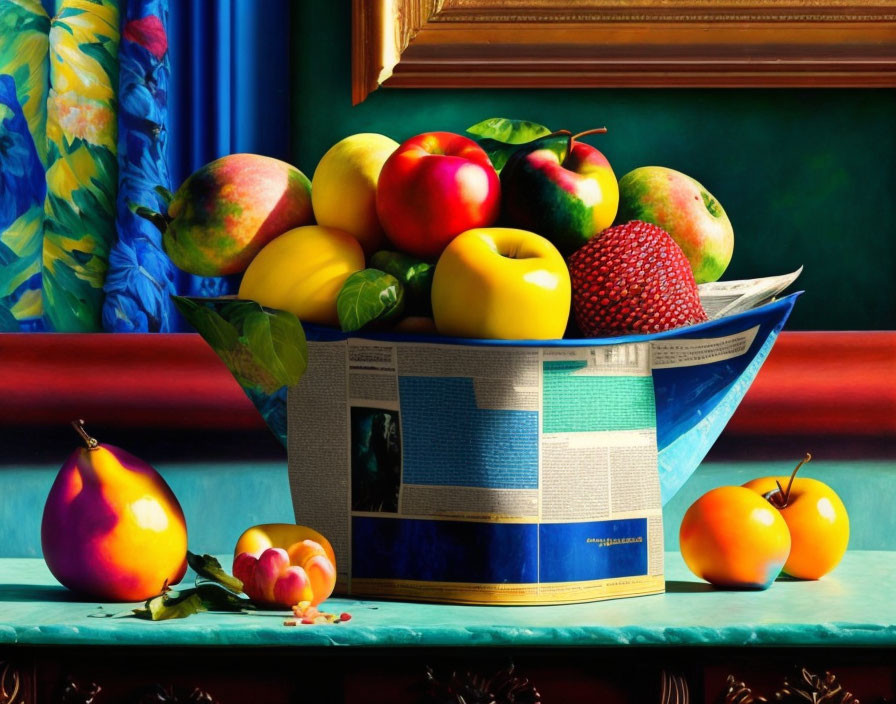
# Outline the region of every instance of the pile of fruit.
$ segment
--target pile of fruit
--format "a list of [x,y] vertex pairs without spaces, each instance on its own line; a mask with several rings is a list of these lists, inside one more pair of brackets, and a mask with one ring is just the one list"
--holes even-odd
[[697,293],[697,284],[719,279],[733,252],[733,229],[722,207],[697,181],[677,171],[653,165],[635,169],[618,180],[604,154],[581,139],[607,130],[603,128],[575,135],[523,121],[494,118],[470,127],[468,136],[445,132],[422,133],[400,144],[381,134],[356,134],[339,141],[322,157],[311,178],[283,161],[252,154],[229,155],[200,168],[175,193],[165,214],[135,209],[159,225],[167,253],[180,269],[203,276],[243,273],[238,297],[293,313],[303,322],[341,327],[346,332],[370,327],[474,338],[534,339],[658,332],[707,320]]
[[717,586],[742,589],[766,589],[783,573],[795,579],[816,580],[830,572],[838,565],[846,551],[849,539],[849,517],[843,502],[830,486],[814,478],[796,477],[797,471],[812,458],[808,453],[789,476],[768,476],[752,480],[740,486],[721,486],[709,491],[694,502],[683,517],[679,533],[680,550],[687,566],[695,575]]
[[[321,534],[305,526],[290,524],[260,524],[243,531],[234,550],[233,575],[227,574],[213,556],[195,555],[187,551],[187,530],[182,508],[168,484],[152,466],[118,447],[101,443],[87,434],[82,421],[72,423],[86,445],[73,451],[60,470],[46,500],[41,527],[42,552],[50,572],[66,587],[88,598],[107,601],[147,601],[144,607],[133,611],[138,617],[159,620],[182,618],[203,610],[241,611],[249,608],[292,609],[296,618],[288,624],[349,621],[349,614],[335,615],[318,612],[317,607],[332,594],[336,583],[336,558],[330,542]],[[184,578],[188,565],[198,574],[195,587],[171,589]]]

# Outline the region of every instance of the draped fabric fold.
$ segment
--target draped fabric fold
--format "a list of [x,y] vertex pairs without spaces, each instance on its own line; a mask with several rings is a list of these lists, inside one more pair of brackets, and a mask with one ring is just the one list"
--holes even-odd
[[68,332],[101,331],[101,312],[109,252],[115,240],[115,202],[118,185],[116,99],[118,84],[119,0],[60,0],[50,28],[50,86],[47,123],[48,155],[46,214],[43,250],[43,298],[45,318],[50,329]]
[[38,0],[3,0],[0,4],[0,331],[42,330],[41,270],[45,187],[46,128],[48,77],[48,53],[49,17]]
[[[290,13],[288,0],[265,0],[262,7],[256,0],[218,0],[214,3],[170,0],[169,45],[172,69],[169,96],[169,164],[173,187],[177,187],[197,168],[224,155],[243,152],[259,153],[285,160],[289,159],[289,49]],[[178,272],[176,288],[183,295],[207,297],[235,293],[240,276],[202,278]],[[181,321],[181,329],[192,331],[192,327]]]
[[0,187],[4,196],[0,214],[0,329],[46,329],[69,332],[110,331],[175,331],[191,329],[171,306],[170,295],[217,296],[236,292],[239,277],[197,277],[175,269],[163,251],[157,229],[132,215],[131,204],[166,210],[155,187],[175,190],[195,169],[227,153],[252,152],[289,160],[289,141],[289,0],[154,0],[0,0],[0,74],[12,77],[0,84]]
[[167,25],[168,13],[167,0],[128,0],[122,17],[121,40],[119,48],[118,147],[119,185],[117,200],[117,241],[110,252],[109,267],[104,288],[103,328],[115,332],[170,332],[176,329],[176,313],[170,296],[176,293],[177,270],[162,249],[161,234],[155,225],[135,214],[130,208],[134,205],[149,207],[158,212],[166,212],[167,202],[156,188],[171,189],[167,163],[168,129],[167,125],[169,76]]

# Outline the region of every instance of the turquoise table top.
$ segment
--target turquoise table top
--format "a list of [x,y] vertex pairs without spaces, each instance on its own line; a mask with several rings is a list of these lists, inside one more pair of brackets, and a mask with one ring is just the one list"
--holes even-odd
[[339,599],[327,601],[325,610],[352,613],[352,620],[339,624],[284,627],[285,611],[244,614],[201,613],[182,620],[152,622],[129,618],[97,618],[101,615],[126,611],[130,605],[79,602],[54,581],[42,560],[31,558],[0,558],[0,644],[50,645],[351,647],[574,646],[640,645],[649,646],[896,646],[896,551],[849,551],[838,569],[818,582],[778,581],[765,591],[719,591],[690,575],[678,553],[666,553],[666,594],[567,606],[513,607],[482,607]]

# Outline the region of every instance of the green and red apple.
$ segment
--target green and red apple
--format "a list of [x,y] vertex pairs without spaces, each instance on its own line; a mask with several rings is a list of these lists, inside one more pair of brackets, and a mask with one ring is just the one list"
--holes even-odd
[[557,133],[537,139],[514,152],[501,172],[503,219],[509,225],[538,233],[548,239],[565,255],[572,253],[597,234],[612,224],[617,212],[619,193],[616,177],[606,157],[598,150],[568,133]]
[[471,139],[450,132],[428,132],[408,139],[397,148],[385,162],[379,174],[376,192],[376,211],[387,237],[400,251],[425,259],[435,259],[459,233],[472,228],[493,225],[500,212],[500,185],[497,174],[484,150]]
[[718,280],[727,268],[733,254],[734,236],[731,222],[718,200],[696,180],[685,174],[669,168],[657,166],[646,166],[632,170],[619,180],[619,210],[616,220],[620,223],[636,220],[642,220],[656,225],[667,231],[681,248],[690,263],[697,284]]
[[564,257],[548,240],[532,232],[510,228],[475,228],[460,234],[449,243],[436,264],[432,286],[432,307],[436,330],[442,335],[457,337],[496,339],[553,339],[563,337],[569,316],[571,301],[570,275]]

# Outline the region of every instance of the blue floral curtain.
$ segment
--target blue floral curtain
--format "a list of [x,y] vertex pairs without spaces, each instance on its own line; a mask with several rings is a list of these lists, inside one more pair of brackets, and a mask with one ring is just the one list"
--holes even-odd
[[[191,276],[174,268],[162,251],[159,234],[150,223],[132,214],[132,204],[165,209],[165,191],[174,191],[197,167],[226,154],[249,151],[288,160],[290,99],[289,68],[289,0],[3,0],[3,5],[33,15],[38,51],[53,52],[51,23],[60,26],[59,41],[68,42],[57,58],[58,81],[70,89],[55,133],[58,178],[47,206],[54,237],[49,258],[44,237],[43,267],[63,280],[51,301],[52,315],[40,309],[41,267],[31,245],[43,238],[40,214],[44,185],[40,172],[48,138],[45,130],[30,137],[22,118],[34,129],[25,103],[30,94],[39,95],[33,105],[44,105],[54,95],[52,62],[35,59],[25,87],[25,68],[0,66],[0,74],[12,76],[3,83],[0,130],[25,145],[4,161],[17,168],[4,171],[3,189],[15,195],[0,224],[0,234],[14,244],[0,251],[0,329],[100,330],[145,332],[189,330],[170,303],[170,294],[213,296],[235,292],[239,277],[213,278]],[[98,106],[96,96],[77,96],[77,78],[98,70],[97,59],[113,92]],[[98,208],[91,208],[65,193],[91,191]],[[73,237],[63,228],[92,221],[89,228],[98,232]],[[99,58],[90,31],[106,38]],[[115,16],[119,32],[98,30]],[[99,125],[88,113],[113,117]],[[102,127],[101,139],[89,140]],[[74,30],[63,35],[62,23]]]

